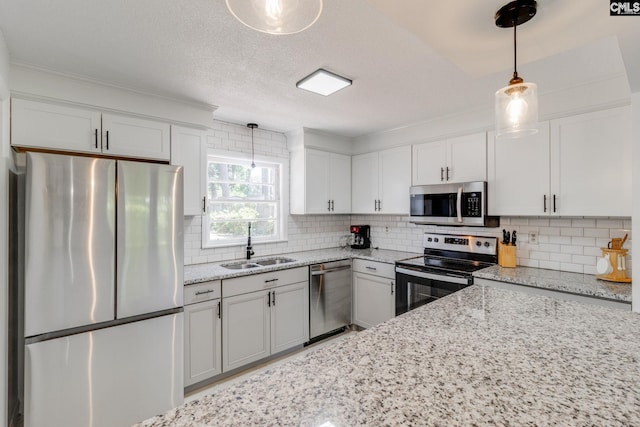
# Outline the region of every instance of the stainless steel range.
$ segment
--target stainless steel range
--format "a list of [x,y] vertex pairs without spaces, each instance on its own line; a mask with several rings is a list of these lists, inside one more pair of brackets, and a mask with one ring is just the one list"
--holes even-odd
[[497,263],[497,237],[481,237],[464,235],[424,233],[424,256],[409,259],[396,262],[396,316],[464,288],[473,284],[473,272]]

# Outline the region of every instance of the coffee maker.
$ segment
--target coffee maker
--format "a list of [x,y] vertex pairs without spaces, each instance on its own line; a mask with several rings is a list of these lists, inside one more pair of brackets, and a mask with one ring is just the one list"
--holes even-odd
[[353,245],[352,243],[351,248],[356,249],[365,249],[370,248],[371,241],[370,238],[370,225],[351,225],[350,230],[352,237]]

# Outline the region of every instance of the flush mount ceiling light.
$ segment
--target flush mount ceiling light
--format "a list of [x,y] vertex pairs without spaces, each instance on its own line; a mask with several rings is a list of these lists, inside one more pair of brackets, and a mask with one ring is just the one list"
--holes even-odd
[[295,84],[298,88],[313,92],[322,95],[327,96],[336,92],[352,84],[352,80],[343,77],[323,69],[318,69]]
[[533,83],[524,83],[523,79],[517,74],[517,54],[516,31],[517,26],[527,22],[536,15],[537,7],[536,1],[530,0],[519,0],[508,3],[495,13],[495,23],[499,28],[514,28],[514,69],[513,76],[508,85],[495,93],[495,127],[497,136],[514,138],[533,134],[538,131],[538,110],[537,85]]
[[235,18],[248,27],[261,32],[277,35],[294,34],[305,30],[315,23],[321,14],[323,6],[322,0],[226,0],[226,5]]

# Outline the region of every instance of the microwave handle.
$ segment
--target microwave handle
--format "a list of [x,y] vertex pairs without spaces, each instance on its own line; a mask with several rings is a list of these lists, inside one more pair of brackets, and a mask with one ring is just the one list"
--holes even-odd
[[462,218],[462,210],[461,212],[462,204],[462,194],[463,188],[461,185],[458,189],[457,193],[457,197],[456,201],[457,205],[457,218],[458,222],[462,223],[463,219]]

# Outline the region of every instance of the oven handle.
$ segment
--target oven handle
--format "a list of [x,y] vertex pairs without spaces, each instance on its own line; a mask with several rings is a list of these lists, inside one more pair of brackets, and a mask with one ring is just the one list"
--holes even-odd
[[457,194],[457,219],[459,223],[463,223],[461,208],[462,210],[462,194],[463,188],[461,185],[458,189]]
[[469,280],[466,278],[434,274],[430,273],[407,269],[400,267],[396,267],[396,273],[417,277],[439,281],[454,283],[458,284],[467,285]]

